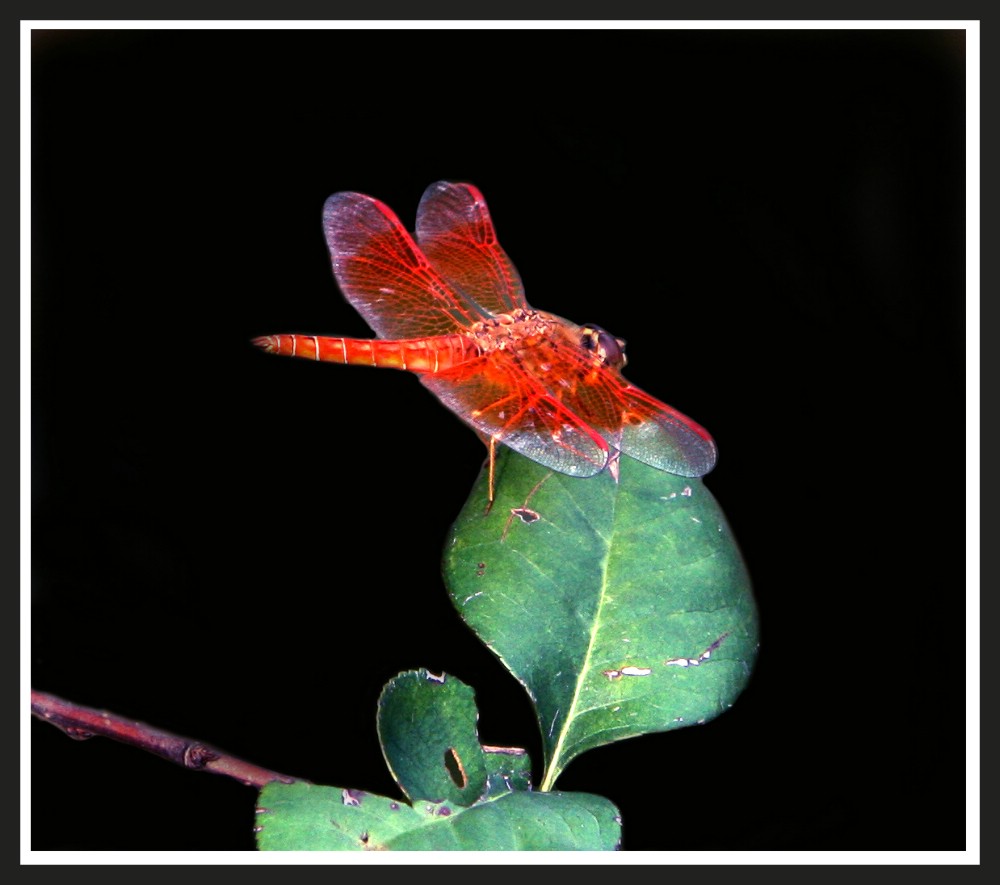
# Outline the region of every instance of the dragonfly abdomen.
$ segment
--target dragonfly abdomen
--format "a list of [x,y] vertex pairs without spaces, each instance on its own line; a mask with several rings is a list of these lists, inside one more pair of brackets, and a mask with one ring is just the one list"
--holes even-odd
[[269,353],[335,363],[400,369],[418,373],[435,373],[454,368],[480,355],[482,351],[473,339],[463,334],[456,334],[413,339],[384,340],[380,339],[361,339],[293,334],[282,334],[255,338],[252,343]]

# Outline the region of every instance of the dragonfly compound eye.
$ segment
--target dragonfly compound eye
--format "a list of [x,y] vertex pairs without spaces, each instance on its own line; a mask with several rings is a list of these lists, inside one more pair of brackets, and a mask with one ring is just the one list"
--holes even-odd
[[591,325],[581,327],[581,345],[587,350],[595,354],[602,364],[609,365],[614,368],[623,368],[627,362],[624,350],[625,341],[612,335],[600,327]]

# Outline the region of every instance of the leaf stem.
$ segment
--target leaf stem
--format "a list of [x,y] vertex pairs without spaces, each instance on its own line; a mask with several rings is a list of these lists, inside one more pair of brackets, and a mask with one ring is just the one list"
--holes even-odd
[[261,787],[273,781],[292,783],[302,779],[271,771],[233,756],[199,741],[173,734],[115,714],[76,704],[47,693],[31,689],[32,715],[58,728],[75,740],[83,740],[99,736],[137,747],[186,768],[224,775],[239,781],[248,786]]

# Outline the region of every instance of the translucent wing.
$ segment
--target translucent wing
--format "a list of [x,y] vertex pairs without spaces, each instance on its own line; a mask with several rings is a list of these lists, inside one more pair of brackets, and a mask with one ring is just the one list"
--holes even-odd
[[356,192],[339,192],[328,198],[324,207],[324,227],[335,276],[344,295],[377,334],[381,338],[409,338],[447,334],[463,329],[484,318],[482,311],[462,296],[434,268],[389,207],[374,198]]
[[710,472],[715,467],[717,452],[713,439],[704,428],[680,412],[632,385],[615,369],[607,366],[590,384],[582,387],[578,395],[579,413],[613,446],[633,458],[656,468],[681,476],[700,477]]
[[538,379],[509,365],[512,359],[508,354],[495,353],[483,357],[474,364],[457,371],[421,376],[421,381],[451,410],[487,438],[492,437],[529,458],[559,472],[577,476],[591,476],[606,467],[611,451],[605,439],[548,390]]
[[416,236],[421,248],[436,270],[457,289],[490,314],[508,313],[518,307],[527,307],[522,284],[518,272],[500,245],[485,201],[479,190],[470,184],[438,182],[426,188],[417,212]]
[[716,448],[709,434],[695,422],[626,381],[615,367],[597,362],[569,333],[556,335],[530,349],[496,351],[452,371],[422,377],[422,381],[449,408],[487,437],[493,437],[524,455],[555,470],[577,476],[591,475],[602,469],[616,449],[656,468],[684,476],[700,476],[710,472],[716,461]]

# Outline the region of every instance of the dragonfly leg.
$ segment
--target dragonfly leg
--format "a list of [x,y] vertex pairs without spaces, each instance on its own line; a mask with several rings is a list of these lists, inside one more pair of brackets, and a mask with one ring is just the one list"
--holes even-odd
[[485,513],[488,514],[492,507],[494,500],[495,463],[496,453],[496,446],[498,437],[495,435],[491,435],[488,443],[489,457],[488,482],[488,502]]
[[620,471],[620,458],[621,452],[616,449],[610,455],[606,467],[617,485],[619,481]]

